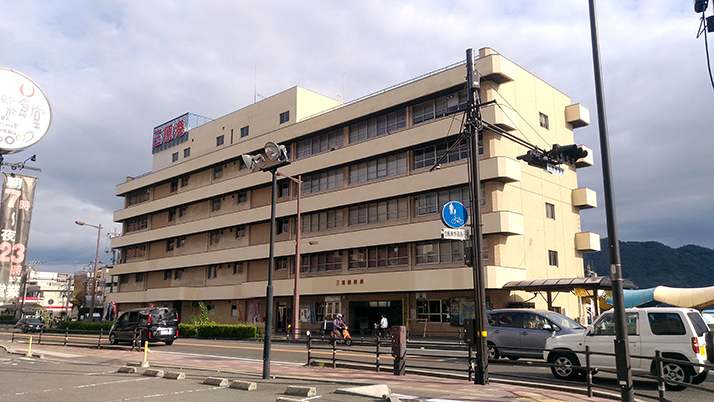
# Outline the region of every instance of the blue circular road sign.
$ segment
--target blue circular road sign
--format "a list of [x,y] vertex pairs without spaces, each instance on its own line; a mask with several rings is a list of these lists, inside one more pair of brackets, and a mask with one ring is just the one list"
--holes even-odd
[[468,218],[468,214],[467,210],[462,203],[456,201],[452,201],[445,204],[442,210],[441,217],[444,224],[452,228],[459,228],[463,227],[466,223]]

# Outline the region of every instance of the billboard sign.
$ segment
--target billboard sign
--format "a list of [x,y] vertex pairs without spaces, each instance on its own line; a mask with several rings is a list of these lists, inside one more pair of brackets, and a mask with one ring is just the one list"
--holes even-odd
[[191,113],[187,113],[154,128],[152,139],[152,154],[167,149],[184,142],[188,141],[188,131],[212,120],[211,119]]
[[49,130],[51,123],[51,109],[49,101],[42,89],[30,78],[16,71],[0,67],[0,154],[9,154],[21,151],[37,143]]
[[25,259],[29,234],[31,217],[33,205],[36,181],[35,177],[20,175],[3,171],[2,204],[0,208],[0,284],[9,285],[10,276],[17,276],[21,275]]

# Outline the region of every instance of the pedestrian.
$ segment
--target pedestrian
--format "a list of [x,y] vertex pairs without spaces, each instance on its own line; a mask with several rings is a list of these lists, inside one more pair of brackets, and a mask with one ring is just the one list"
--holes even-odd
[[383,314],[381,315],[380,326],[380,332],[386,332],[386,331],[389,326],[387,318],[385,314]]

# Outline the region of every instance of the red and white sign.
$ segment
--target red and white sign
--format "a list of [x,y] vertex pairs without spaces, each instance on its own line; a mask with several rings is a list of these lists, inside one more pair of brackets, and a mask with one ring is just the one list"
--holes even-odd
[[51,107],[48,99],[40,87],[30,78],[16,71],[0,67],[0,154],[8,154],[18,152],[35,144],[46,134],[50,127],[52,118]]

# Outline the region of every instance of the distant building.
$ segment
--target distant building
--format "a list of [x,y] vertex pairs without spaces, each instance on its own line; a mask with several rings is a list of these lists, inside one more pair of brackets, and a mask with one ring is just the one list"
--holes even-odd
[[[203,301],[213,319],[222,323],[261,322],[265,316],[271,189],[270,174],[246,169],[241,154],[257,154],[269,140],[287,146],[292,163],[280,171],[304,182],[299,188],[289,179],[279,176],[274,281],[274,329],[284,331],[289,323],[295,274],[297,191],[301,191],[300,316],[303,330],[315,328],[341,311],[354,329],[370,327],[386,312],[391,325],[429,326],[430,331],[451,332],[473,311],[472,269],[464,264],[464,243],[441,238],[440,209],[450,200],[470,205],[466,143],[457,145],[466,101],[464,63],[451,66],[345,104],[297,86],[214,120],[191,127],[190,113],[156,128],[153,135],[153,171],[116,186],[116,194],[126,200],[124,208],[115,212],[114,220],[123,224],[123,236],[112,239],[112,246],[121,252],[111,274],[119,276],[118,291],[110,295],[121,311],[151,304],[178,308],[184,323]],[[531,302],[545,309],[543,298],[499,289],[510,280],[584,277],[582,253],[599,250],[599,236],[580,230],[580,209],[595,207],[594,191],[578,187],[576,168],[592,166],[592,154],[555,172],[537,168],[515,159],[527,149],[487,129],[480,140],[479,154],[482,184],[483,259],[487,275],[487,302],[494,308]],[[482,118],[541,148],[548,149],[554,144],[577,144],[573,129],[589,124],[589,111],[562,93],[490,48],[483,48],[475,64],[482,77],[481,102],[498,101],[481,108]],[[554,309],[576,318],[587,315],[582,298],[564,293],[554,300]],[[440,170],[429,171],[444,153]]]
[[[49,313],[48,316],[53,317],[63,317],[68,310],[67,301],[67,296],[71,291],[72,284],[71,281],[72,275],[68,274],[53,272],[44,272],[31,270],[28,275],[26,295],[24,301],[26,307],[36,303]],[[23,296],[19,295],[18,301],[23,302]],[[29,311],[25,311],[25,313],[34,313]],[[71,304],[68,308],[71,309]]]

